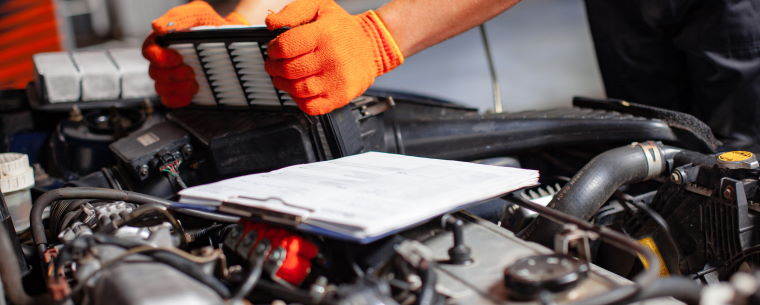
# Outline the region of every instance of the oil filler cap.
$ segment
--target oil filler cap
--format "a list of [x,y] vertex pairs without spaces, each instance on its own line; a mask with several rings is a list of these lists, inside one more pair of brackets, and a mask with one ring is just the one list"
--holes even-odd
[[508,291],[509,297],[515,300],[530,300],[535,299],[541,294],[546,292],[551,293],[558,293],[569,289],[573,287],[579,282],[587,277],[589,269],[588,264],[577,259],[571,256],[559,254],[551,254],[549,255],[539,255],[526,257],[517,261],[505,269],[504,274],[504,284]]
[[717,157],[717,162],[720,167],[728,169],[755,169],[759,167],[758,161],[753,153],[748,151],[730,151],[728,152],[720,153]]

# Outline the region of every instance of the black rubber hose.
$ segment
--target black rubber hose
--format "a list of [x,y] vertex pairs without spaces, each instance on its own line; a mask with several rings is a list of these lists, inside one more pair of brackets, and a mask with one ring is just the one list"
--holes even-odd
[[442,299],[438,293],[435,289],[437,282],[437,277],[435,272],[433,268],[429,262],[423,262],[420,267],[420,275],[422,283],[422,286],[418,295],[416,305],[438,305],[443,303]]
[[694,280],[683,277],[674,276],[659,279],[657,280],[645,289],[640,290],[629,302],[631,303],[640,302],[651,299],[663,297],[671,297],[690,305],[695,305],[700,303],[701,293],[702,286]]
[[[554,197],[549,204],[548,207],[584,220],[590,220],[602,205],[610,198],[619,187],[626,184],[640,182],[658,176],[666,170],[665,156],[659,144],[652,142],[636,143],[609,150],[595,157],[580,170]],[[549,246],[553,244],[554,235],[561,229],[560,225],[550,221],[544,217],[539,216],[536,220],[529,225],[521,234],[523,238]]]
[[47,296],[35,297],[30,297],[25,291],[22,282],[22,276],[18,262],[18,258],[10,239],[9,233],[4,226],[0,226],[0,258],[0,276],[6,297],[12,304],[17,305],[48,304],[52,304],[52,300]]
[[186,260],[179,256],[170,252],[164,252],[158,251],[149,254],[150,257],[161,263],[168,265],[185,274],[197,280],[212,289],[217,293],[224,298],[229,298],[231,294],[228,287],[227,287],[220,281],[216,278],[203,272],[201,268],[199,268],[197,264]]
[[236,301],[240,301],[247,296],[253,289],[256,285],[260,278],[263,271],[264,261],[267,255],[259,255],[255,260],[243,282],[235,293],[231,299]]
[[[139,204],[156,203],[165,206],[171,206],[173,202],[159,198],[135,192],[102,188],[76,187],[62,188],[46,192],[35,201],[31,211],[30,218],[31,228],[33,239],[39,250],[44,251],[39,245],[47,245],[47,240],[42,219],[42,215],[45,208],[51,205],[54,201],[65,199],[93,199],[123,201]],[[187,215],[220,222],[236,222],[239,218],[200,211],[187,209],[176,209],[177,211]]]

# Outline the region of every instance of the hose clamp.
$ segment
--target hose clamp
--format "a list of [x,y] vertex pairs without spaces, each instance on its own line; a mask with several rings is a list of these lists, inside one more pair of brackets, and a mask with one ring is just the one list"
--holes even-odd
[[660,147],[656,142],[652,141],[648,141],[641,143],[634,143],[631,145],[640,147],[644,154],[648,169],[647,175],[646,179],[651,179],[657,177],[665,171],[666,166],[662,151]]

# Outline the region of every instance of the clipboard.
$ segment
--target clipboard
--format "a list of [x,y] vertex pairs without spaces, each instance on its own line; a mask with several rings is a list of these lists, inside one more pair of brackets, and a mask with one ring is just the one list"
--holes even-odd
[[376,152],[370,152],[327,161],[292,166],[267,173],[244,176],[186,189],[180,192],[180,202],[217,206],[220,211],[241,216],[287,225],[318,235],[361,243],[367,243],[387,236],[446,213],[472,206],[476,204],[537,183],[538,171],[494,166],[465,162],[424,158]]

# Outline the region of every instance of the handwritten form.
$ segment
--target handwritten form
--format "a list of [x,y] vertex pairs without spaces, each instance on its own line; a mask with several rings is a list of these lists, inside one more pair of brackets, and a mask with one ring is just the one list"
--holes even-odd
[[298,217],[302,222],[312,226],[361,239],[387,234],[445,213],[525,187],[537,184],[538,171],[486,165],[465,162],[433,159],[375,152],[370,152],[333,160],[292,166],[270,172],[237,177],[210,184],[188,188],[180,192],[181,202],[191,204],[235,206],[241,208],[247,207]]

